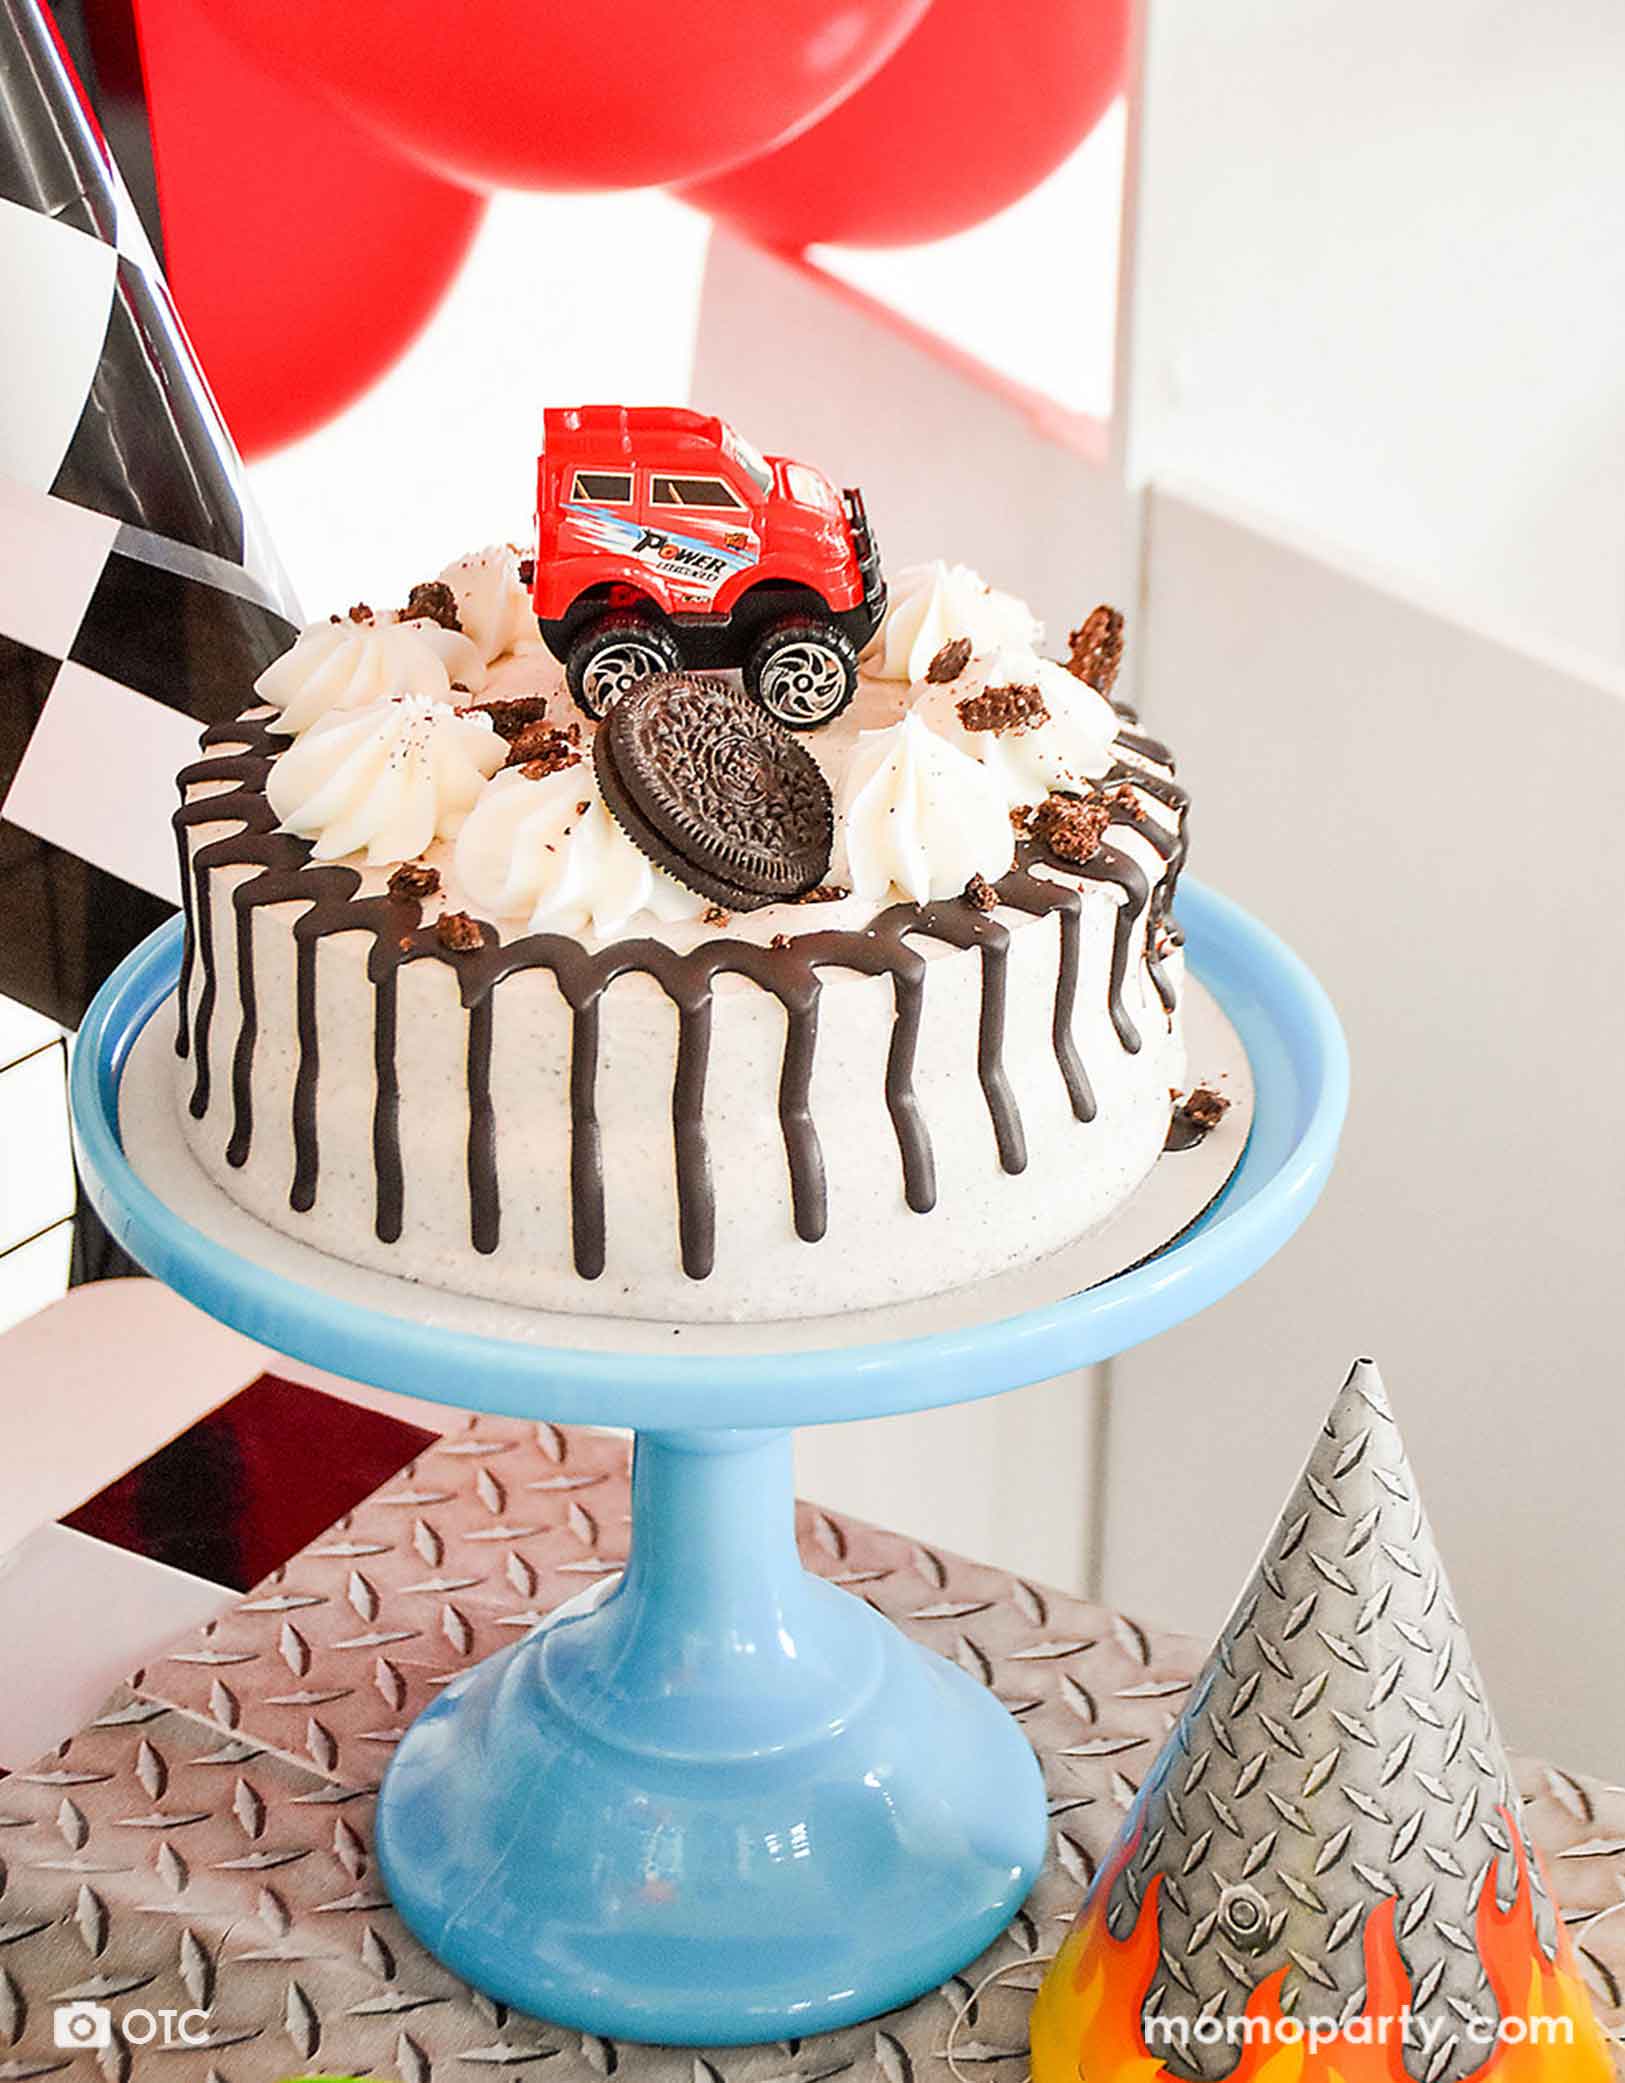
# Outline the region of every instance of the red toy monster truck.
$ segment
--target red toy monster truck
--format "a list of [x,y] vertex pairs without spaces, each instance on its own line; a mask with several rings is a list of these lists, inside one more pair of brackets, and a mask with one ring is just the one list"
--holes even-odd
[[532,596],[543,637],[565,667],[574,700],[596,719],[637,679],[681,668],[741,667],[746,688],[780,724],[810,730],[840,714],[855,692],[858,654],[878,626],[887,599],[878,556],[859,491],[838,495],[823,474],[787,458],[763,458],[720,419],[681,408],[584,407],[547,409],[538,468],[537,546]]

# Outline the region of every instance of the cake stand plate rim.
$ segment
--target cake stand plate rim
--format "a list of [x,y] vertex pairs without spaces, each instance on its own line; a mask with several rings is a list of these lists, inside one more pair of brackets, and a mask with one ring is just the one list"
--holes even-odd
[[[255,1339],[313,1364],[406,1393],[508,1415],[664,1429],[785,1426],[905,1412],[996,1394],[1110,1357],[1199,1312],[1257,1271],[1305,1219],[1329,1175],[1348,1102],[1348,1056],[1342,1030],[1325,991],[1296,954],[1241,907],[1187,878],[1179,902],[1191,970],[1239,1033],[1255,1083],[1255,1114],[1247,1147],[1231,1178],[1200,1217],[1153,1257],[1095,1287],[1015,1314],[994,1313],[972,1325],[843,1345],[820,1342],[821,1320],[797,1320],[782,1349],[727,1353],[528,1344],[386,1314],[294,1282],[217,1243],[149,1188],[124,1154],[118,1124],[119,1090],[135,1042],[176,981],[181,925],[174,919],[137,946],[101,988],[81,1027],[72,1068],[73,1115],[82,1176],[92,1202],[118,1242],[180,1293]],[[672,1328],[648,1324],[650,1348]],[[548,1319],[567,1339],[571,1318]],[[775,1326],[740,1327],[760,1338]],[[710,1338],[728,1327],[693,1326]]]

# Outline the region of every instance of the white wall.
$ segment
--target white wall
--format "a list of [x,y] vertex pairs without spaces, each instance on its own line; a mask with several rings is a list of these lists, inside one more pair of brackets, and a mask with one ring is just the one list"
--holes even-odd
[[1298,1238],[1252,1282],[1205,1315],[1113,1363],[1104,1533],[1106,1594],[1198,1634],[1216,1630],[1351,1358],[1368,1352],[1381,1363],[1489,1688],[1512,1744],[1617,1777],[1625,1725],[1625,1515],[1618,1502],[1625,1441],[1618,1330],[1619,1257],[1625,1234],[1625,1001],[1619,953],[1625,898],[1625,692],[1559,673],[1196,506],[1158,493],[1150,499],[1148,584],[1153,611],[1142,641],[1142,692],[1193,790],[1196,871],[1277,928],[1310,962],[1339,1005],[1354,1061],[1352,1112],[1331,1187]]
[[1407,585],[1436,589],[1452,610],[1531,645],[1568,647],[1625,666],[1625,37],[1616,0],[1564,0],[1556,7],[1507,6],[1503,0],[1236,0],[1150,0],[1134,211],[1133,332],[1127,379],[1133,474],[1192,484],[1373,561]]

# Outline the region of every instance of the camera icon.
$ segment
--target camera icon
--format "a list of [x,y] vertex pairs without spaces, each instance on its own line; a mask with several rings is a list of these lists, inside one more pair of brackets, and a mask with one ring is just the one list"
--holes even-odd
[[60,2050],[107,2049],[112,2043],[112,2016],[108,2008],[92,2001],[76,2000],[56,2007],[54,2013],[54,2043]]

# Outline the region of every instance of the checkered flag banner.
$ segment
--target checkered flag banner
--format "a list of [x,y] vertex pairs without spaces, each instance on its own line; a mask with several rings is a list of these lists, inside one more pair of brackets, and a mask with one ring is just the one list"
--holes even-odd
[[178,900],[168,815],[175,771],[193,753],[199,724],[235,713],[246,685],[291,640],[300,617],[244,485],[242,467],[178,320],[159,266],[51,21],[35,0],[0,0],[0,560],[0,885],[8,922],[0,937],[0,991],[75,1026],[104,975]]

